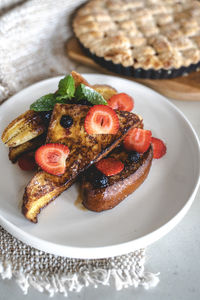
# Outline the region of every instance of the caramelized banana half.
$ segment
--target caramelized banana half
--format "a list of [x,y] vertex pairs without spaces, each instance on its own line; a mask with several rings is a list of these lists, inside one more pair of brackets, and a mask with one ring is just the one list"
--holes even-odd
[[46,135],[46,133],[43,134],[22,144],[15,147],[10,147],[9,150],[9,158],[14,164],[22,154],[26,152],[32,151],[38,148],[43,144],[45,143]]
[[105,100],[109,100],[113,95],[117,94],[117,90],[114,88],[108,85],[93,85],[92,88],[103,96]]
[[39,113],[32,110],[29,110],[19,116],[8,125],[5,129],[2,135],[2,141],[9,147],[15,147],[20,145],[30,140],[31,140],[40,135],[46,131],[46,126],[40,114]]

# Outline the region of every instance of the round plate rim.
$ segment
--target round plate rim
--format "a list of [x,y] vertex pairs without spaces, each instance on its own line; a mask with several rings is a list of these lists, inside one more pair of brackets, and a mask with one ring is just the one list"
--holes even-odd
[[[102,247],[74,247],[57,244],[36,237],[27,233],[10,222],[0,215],[0,225],[6,229],[11,234],[23,242],[42,251],[56,255],[66,256],[73,258],[92,259],[96,259],[121,255],[135,250],[141,248],[143,248],[153,243],[165,235],[177,225],[185,215],[189,209],[194,199],[200,184],[200,166],[198,172],[198,177],[194,186],[194,188],[188,200],[179,212],[162,226],[148,234],[134,240],[114,245]],[[199,162],[200,160],[200,143],[197,135],[193,127],[190,122],[182,112],[172,103],[168,99],[152,89],[141,84],[130,80],[113,76],[95,73],[86,73],[82,75],[87,78],[91,76],[114,79],[118,79],[122,81],[128,81],[132,84],[136,85],[143,89],[149,90],[162,97],[164,101],[167,101],[169,106],[175,110],[182,117],[189,127],[197,144],[199,155]],[[15,97],[18,97],[29,89],[39,87],[52,81],[60,80],[63,76],[57,76],[55,77],[49,78],[35,83],[27,87],[9,98],[9,100],[1,104],[0,109],[0,114],[3,106],[3,108],[9,105],[10,101],[14,101]],[[49,250],[53,248],[53,251]]]

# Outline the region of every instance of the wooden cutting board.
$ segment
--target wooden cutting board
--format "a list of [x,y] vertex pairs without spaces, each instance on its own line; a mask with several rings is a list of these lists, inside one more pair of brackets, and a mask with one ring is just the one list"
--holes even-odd
[[[196,71],[198,72],[193,72],[186,76],[169,79],[154,80],[146,79],[138,79],[131,77],[120,76],[134,81],[138,82],[147,86],[157,91],[167,97],[173,99],[179,100],[196,101],[200,101],[200,71]],[[119,76],[119,75],[110,72],[97,64],[90,58],[86,56],[80,47],[75,37],[71,37],[67,42],[66,48],[68,56],[72,59],[83,64],[93,68],[98,71],[116,76]]]

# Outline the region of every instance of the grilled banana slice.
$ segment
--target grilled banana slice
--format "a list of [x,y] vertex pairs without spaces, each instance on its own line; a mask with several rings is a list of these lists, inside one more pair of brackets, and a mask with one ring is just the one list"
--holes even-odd
[[92,88],[103,96],[105,100],[109,100],[113,95],[117,94],[117,93],[116,89],[108,85],[93,85]]
[[90,85],[85,79],[82,75],[74,71],[72,71],[71,74],[74,79],[76,88],[79,84],[85,84],[85,85],[90,87],[99,93],[103,96],[105,100],[108,100],[109,98],[117,93],[116,89],[108,85],[102,85],[98,84],[94,85]]
[[5,129],[2,135],[2,141],[9,147],[15,147],[20,145],[42,134],[47,129],[44,121],[39,113],[32,110],[29,110],[19,116],[8,125]]
[[46,135],[45,133],[35,138],[20,145],[16,147],[10,147],[9,150],[9,158],[14,164],[18,159],[23,153],[28,152],[34,150],[38,148],[43,144],[45,143]]

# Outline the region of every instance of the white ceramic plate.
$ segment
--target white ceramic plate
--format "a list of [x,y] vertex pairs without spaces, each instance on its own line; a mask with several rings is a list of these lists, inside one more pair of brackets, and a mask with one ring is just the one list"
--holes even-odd
[[[33,224],[25,219],[20,210],[21,201],[24,188],[33,174],[21,171],[18,166],[9,162],[7,158],[8,149],[0,142],[0,163],[1,169],[0,192],[0,224],[12,234],[24,242],[39,249],[55,254],[77,258],[102,258],[127,253],[137,248],[144,247],[160,238],[175,226],[187,212],[196,194],[199,182],[200,168],[200,149],[198,139],[192,127],[181,112],[165,98],[152,90],[134,82],[110,76],[92,74],[83,76],[91,83],[105,83],[117,88],[119,92],[126,92],[135,98],[134,112],[143,116],[145,128],[152,130],[153,136],[163,139],[167,145],[167,153],[161,160],[154,160],[149,176],[142,186],[114,209],[101,213],[79,210],[75,204],[78,193],[75,185],[65,192],[41,212],[38,224]],[[0,134],[11,120],[26,110],[33,101],[42,95],[56,90],[59,79],[58,77],[43,81],[31,86],[12,97],[0,107]]]

